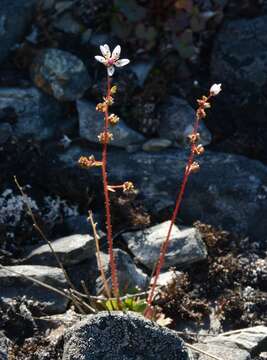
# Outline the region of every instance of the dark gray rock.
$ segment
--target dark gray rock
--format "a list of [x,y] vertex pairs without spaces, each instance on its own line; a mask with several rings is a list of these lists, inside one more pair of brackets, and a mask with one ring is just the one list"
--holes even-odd
[[[196,346],[206,351],[209,353],[218,357],[227,358],[227,360],[251,360],[253,357],[261,352],[267,351],[267,326],[257,326],[251,328],[243,329],[228,333],[225,333],[215,337],[208,341],[207,341],[205,345],[199,344]],[[197,358],[203,360],[208,360],[208,356],[202,355]]]
[[138,81],[138,85],[142,88],[144,84],[154,64],[154,61],[151,61],[147,62],[141,62],[135,63],[129,67],[134,72],[137,77]]
[[[198,230],[194,228],[186,228],[180,229],[175,225],[172,230],[169,246],[165,257],[164,268],[168,268],[175,265],[180,266],[185,265],[189,265],[195,262],[203,260],[207,257],[207,253],[205,245]],[[124,233],[122,236],[130,250],[138,261],[150,269],[153,269],[159,257],[161,247],[166,238],[170,224],[170,220],[141,231]]]
[[[61,313],[66,311],[68,300],[64,297],[41,286],[23,277],[23,275],[28,276],[52,286],[60,290],[67,288],[67,285],[62,270],[58,268],[45,266],[33,265],[18,265],[16,266],[10,266],[6,269],[2,268],[0,270],[0,297],[5,301],[12,301],[13,298],[21,298],[25,296],[27,300],[31,300],[34,307],[36,306],[37,310],[47,314]],[[8,269],[17,272],[15,273],[11,273]]]
[[[78,264],[84,260],[88,259],[94,256],[95,252],[95,241],[92,235],[86,234],[82,235],[80,234],[72,235],[60,238],[52,242],[52,246],[55,252],[63,265],[69,265]],[[49,244],[44,244],[44,245],[36,247],[26,256],[26,261],[31,264],[57,265],[56,259],[50,249]]]
[[55,20],[54,25],[55,28],[67,34],[70,34],[77,35],[81,33],[83,28],[81,24],[75,19],[71,12],[64,12],[60,17]]
[[[137,267],[131,257],[124,251],[120,249],[114,249],[114,253],[117,269],[117,273],[119,285],[120,289],[125,292],[138,288],[144,290],[147,288],[149,280],[148,276],[140,269]],[[111,278],[109,259],[109,255],[101,252],[101,258],[103,266],[104,271],[110,285],[111,286],[110,276]],[[103,289],[103,285],[102,280],[100,276],[96,280],[96,292],[101,293]]]
[[13,132],[12,130],[12,126],[8,123],[0,123],[0,145],[2,145],[11,137]]
[[62,110],[58,103],[52,98],[44,94],[35,88],[27,88],[23,89],[19,88],[0,88],[0,111],[8,108],[14,110],[15,119],[11,125],[14,136],[20,137],[24,135],[34,135],[36,139],[46,139],[52,137],[58,128],[59,126],[62,115]]
[[[212,77],[220,81],[223,85],[225,95],[231,105],[229,111],[232,111],[233,105],[240,105],[249,107],[251,101],[261,102],[265,97],[263,94],[266,84],[267,78],[267,16],[263,16],[254,18],[226,21],[220,31],[215,41],[211,63],[211,69]],[[229,96],[235,95],[235,97],[229,101]],[[250,120],[253,124],[255,121],[254,116]]]
[[[171,96],[164,105],[161,106],[159,110],[161,119],[159,130],[160,137],[174,141],[175,141],[180,145],[184,147],[188,142],[187,137],[192,132],[195,119],[195,112],[193,108],[183,99],[177,97]],[[203,145],[208,145],[211,141],[211,134],[202,121],[199,128],[200,138],[200,143]]]
[[[103,114],[96,111],[96,106],[93,104],[85,100],[80,100],[76,102],[79,114],[80,136],[94,143],[99,143],[98,136],[103,130]],[[144,141],[145,137],[129,127],[121,119],[118,124],[112,127],[108,130],[113,134],[113,139],[110,144],[117,147],[123,147],[125,148],[129,145],[139,143]]]
[[63,101],[73,101],[82,97],[85,92],[91,85],[91,80],[84,64],[77,56],[65,51],[57,49],[50,48],[41,51],[34,61],[31,68],[31,76],[36,86],[40,88],[45,92],[53,96],[58,100]]
[[0,332],[0,359],[3,360],[7,360],[9,359],[8,355],[10,346],[12,345],[12,343],[4,334]]
[[[179,218],[183,219],[187,225],[197,220],[214,225],[241,235],[247,236],[266,247],[266,225],[262,215],[267,213],[267,168],[260,162],[240,156],[206,151],[204,155],[199,159],[201,167],[200,172],[191,176],[188,182]],[[166,210],[174,207],[175,198],[180,186],[188,154],[182,151],[172,150],[155,153],[149,153],[139,152],[130,154],[114,149],[109,154],[110,183],[120,183],[130,179],[140,191],[140,197],[147,208],[153,214],[166,216]],[[73,146],[59,157],[65,163],[64,168],[69,167],[69,171],[77,166],[77,160],[80,155],[90,155],[92,151]],[[101,174],[98,169],[91,169],[83,172],[89,174],[79,188],[86,187],[89,182],[93,188],[96,183],[98,192]],[[100,153],[93,151],[96,158],[100,158]]]
[[87,216],[83,215],[76,215],[78,216],[73,216],[66,218],[64,222],[65,228],[67,228],[69,235],[74,234],[89,234],[87,233],[91,230],[91,226],[88,221]]
[[111,312],[113,313],[102,312],[94,316],[90,316],[67,331],[65,338],[64,351],[62,360],[76,360],[80,359],[87,360],[171,360],[182,360],[191,359],[185,347],[183,342],[174,331],[161,327],[137,314],[131,313]]
[[30,26],[34,11],[34,5],[38,2],[34,0],[1,0],[0,13],[0,64],[8,56],[11,50],[16,44],[16,43],[21,41],[25,35],[27,30]]

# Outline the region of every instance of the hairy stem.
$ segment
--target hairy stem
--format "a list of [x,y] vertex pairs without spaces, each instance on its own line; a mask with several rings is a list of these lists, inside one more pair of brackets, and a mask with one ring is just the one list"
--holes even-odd
[[[102,170],[103,186],[105,202],[106,218],[106,226],[108,243],[109,259],[111,271],[112,288],[114,295],[117,299],[120,304],[119,293],[119,288],[115,260],[113,250],[112,226],[111,221],[111,217],[110,202],[108,186],[107,167],[107,155],[108,131],[109,119],[108,121],[109,113],[109,105],[107,104],[105,112],[104,133],[105,141],[103,141],[102,154]],[[107,80],[107,94],[106,98],[109,99],[111,95],[111,79],[108,75]]]

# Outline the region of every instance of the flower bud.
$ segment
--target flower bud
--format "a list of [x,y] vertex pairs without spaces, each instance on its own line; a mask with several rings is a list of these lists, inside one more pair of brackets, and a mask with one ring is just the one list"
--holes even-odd
[[210,89],[210,94],[211,96],[215,96],[219,94],[220,93],[222,89],[221,88],[221,84],[213,84]]

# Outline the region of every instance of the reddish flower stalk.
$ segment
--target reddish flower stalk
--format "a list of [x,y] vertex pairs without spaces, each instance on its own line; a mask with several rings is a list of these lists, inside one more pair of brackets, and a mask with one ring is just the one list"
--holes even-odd
[[[103,141],[102,148],[102,173],[104,196],[105,200],[106,220],[106,225],[108,244],[109,259],[111,272],[112,288],[114,296],[117,298],[119,304],[120,301],[119,298],[119,288],[117,275],[116,264],[113,251],[113,245],[112,228],[111,219],[110,202],[108,186],[107,165],[107,149],[108,141]],[[109,105],[107,101],[104,114],[105,114],[104,130],[103,133],[105,138],[108,139],[109,113]],[[107,94],[106,98],[109,99],[111,96],[111,79],[107,74]]]
[[[193,130],[190,136],[191,146],[190,153],[185,169],[181,187],[177,197],[174,210],[170,221],[170,225],[167,234],[166,238],[161,247],[159,258],[155,269],[155,273],[151,288],[148,296],[147,301],[148,305],[144,313],[146,317],[151,317],[153,313],[152,304],[156,287],[161,270],[164,264],[165,257],[168,247],[170,240],[172,229],[180,209],[182,200],[184,195],[188,179],[190,174],[199,168],[198,164],[194,162],[195,155],[199,155],[203,153],[204,149],[201,145],[197,146],[196,143],[199,137],[198,131],[200,120],[206,116],[205,109],[210,107],[209,101],[211,97],[217,95],[220,91],[220,85],[215,84],[211,89],[208,97],[202,97],[202,99],[198,101],[199,106],[196,112],[196,118]],[[215,85],[215,91],[213,90]]]

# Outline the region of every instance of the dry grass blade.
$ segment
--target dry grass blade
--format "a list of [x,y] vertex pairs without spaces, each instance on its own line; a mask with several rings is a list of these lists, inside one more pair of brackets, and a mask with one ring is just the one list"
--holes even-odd
[[32,211],[31,207],[29,203],[28,197],[23,190],[16,177],[15,175],[14,178],[15,183],[19,190],[22,196],[27,207],[28,211],[33,223],[34,228],[35,228],[42,238],[48,245],[59,266],[61,269],[68,284],[69,284],[70,288],[75,289],[75,287],[69,277],[63,265],[58,256],[54,250],[52,244],[45,235],[41,228],[40,228]]
[[90,221],[93,231],[96,247],[96,252],[97,256],[98,266],[101,276],[104,287],[107,295],[110,300],[111,296],[111,295],[107,280],[104,272],[103,265],[100,252],[99,237],[97,233],[96,227],[97,223],[94,222],[92,211],[89,211],[89,213],[88,220]]
[[196,352],[203,354],[213,359],[218,360],[225,360],[221,358],[219,358],[217,356],[210,354],[207,352],[203,350],[199,349],[196,347],[192,345],[185,342],[185,345],[189,348]]
[[16,271],[14,270],[12,270],[8,267],[0,264],[0,268],[9,272],[23,277],[34,283],[35,283],[45,288],[61,295],[66,298],[70,300],[72,300],[71,296],[56,288],[50,285],[43,282],[32,277]]

